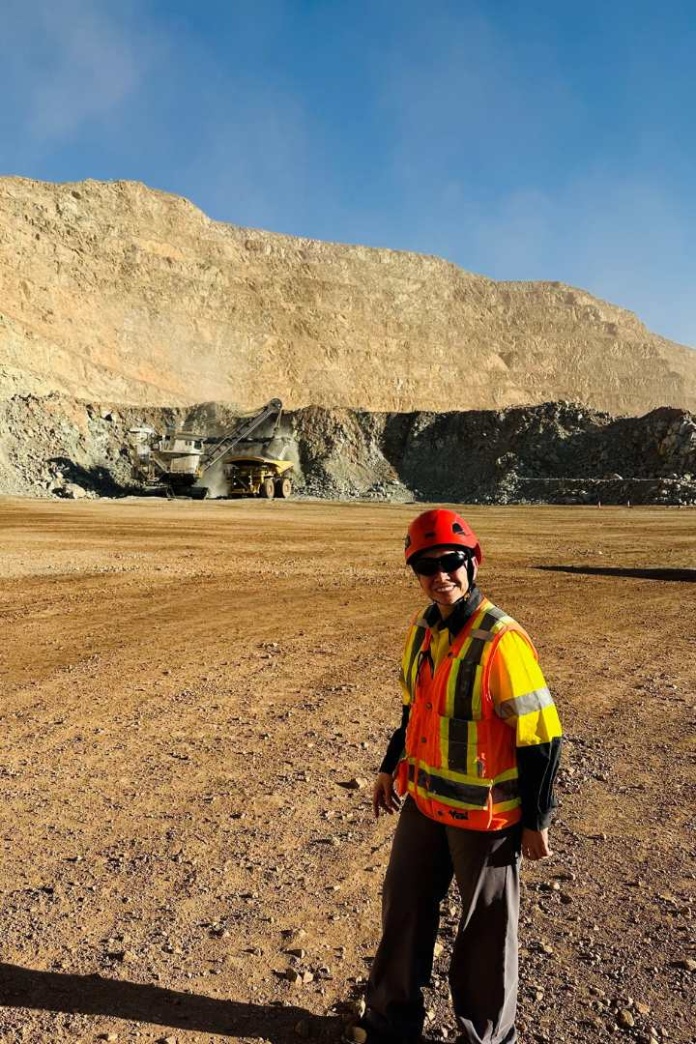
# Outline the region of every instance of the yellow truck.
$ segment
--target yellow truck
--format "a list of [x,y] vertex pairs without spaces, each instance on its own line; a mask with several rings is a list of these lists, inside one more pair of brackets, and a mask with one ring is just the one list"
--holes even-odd
[[234,455],[225,459],[225,476],[227,480],[227,496],[259,496],[267,499],[280,498],[288,498],[292,492],[292,462],[252,455]]

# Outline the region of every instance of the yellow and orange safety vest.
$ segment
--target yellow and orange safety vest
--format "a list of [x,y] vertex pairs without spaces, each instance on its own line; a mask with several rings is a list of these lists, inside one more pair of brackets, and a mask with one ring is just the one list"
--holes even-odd
[[397,772],[397,787],[402,794],[408,793],[423,813],[447,825],[490,832],[513,825],[521,819],[521,804],[518,786],[517,747],[548,743],[562,734],[558,714],[538,663],[535,648],[523,628],[484,597],[460,632],[450,640],[446,627],[430,626],[423,614],[412,621],[404,651],[401,677],[404,701],[410,708],[404,755]]

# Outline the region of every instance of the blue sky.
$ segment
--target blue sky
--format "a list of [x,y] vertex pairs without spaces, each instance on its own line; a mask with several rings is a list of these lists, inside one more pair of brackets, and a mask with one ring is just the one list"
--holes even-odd
[[548,279],[568,282],[635,311],[653,331],[696,347],[696,6],[689,0],[617,0],[576,4],[529,0],[124,0],[3,0],[0,29],[0,172],[48,180],[133,179],[188,197],[215,219],[299,235],[436,254],[495,279]]

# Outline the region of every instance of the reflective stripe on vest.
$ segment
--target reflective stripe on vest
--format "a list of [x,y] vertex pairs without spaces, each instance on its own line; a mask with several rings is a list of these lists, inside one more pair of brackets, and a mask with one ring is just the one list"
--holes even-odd
[[492,699],[485,689],[486,663],[492,649],[505,631],[514,629],[524,633],[514,621],[485,598],[460,633],[454,637],[449,651],[434,670],[430,647],[432,634],[423,616],[414,620],[406,644],[402,665],[405,699],[412,705],[406,739],[406,758],[400,769],[401,791],[408,791],[424,813],[445,823],[477,830],[498,830],[519,821],[521,815],[516,762],[515,733],[495,712]]
[[412,622],[402,660],[400,679],[406,693],[412,694],[415,681],[414,671],[417,671],[418,665],[417,661],[419,652],[428,627],[426,620],[421,616],[416,616]]

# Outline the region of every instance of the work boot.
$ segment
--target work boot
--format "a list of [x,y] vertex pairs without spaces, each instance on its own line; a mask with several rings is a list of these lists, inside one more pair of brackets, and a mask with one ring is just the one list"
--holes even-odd
[[344,1033],[343,1040],[346,1044],[421,1044],[423,1039],[420,1033],[413,1035],[396,1035],[378,1030],[363,1018],[348,1027]]

